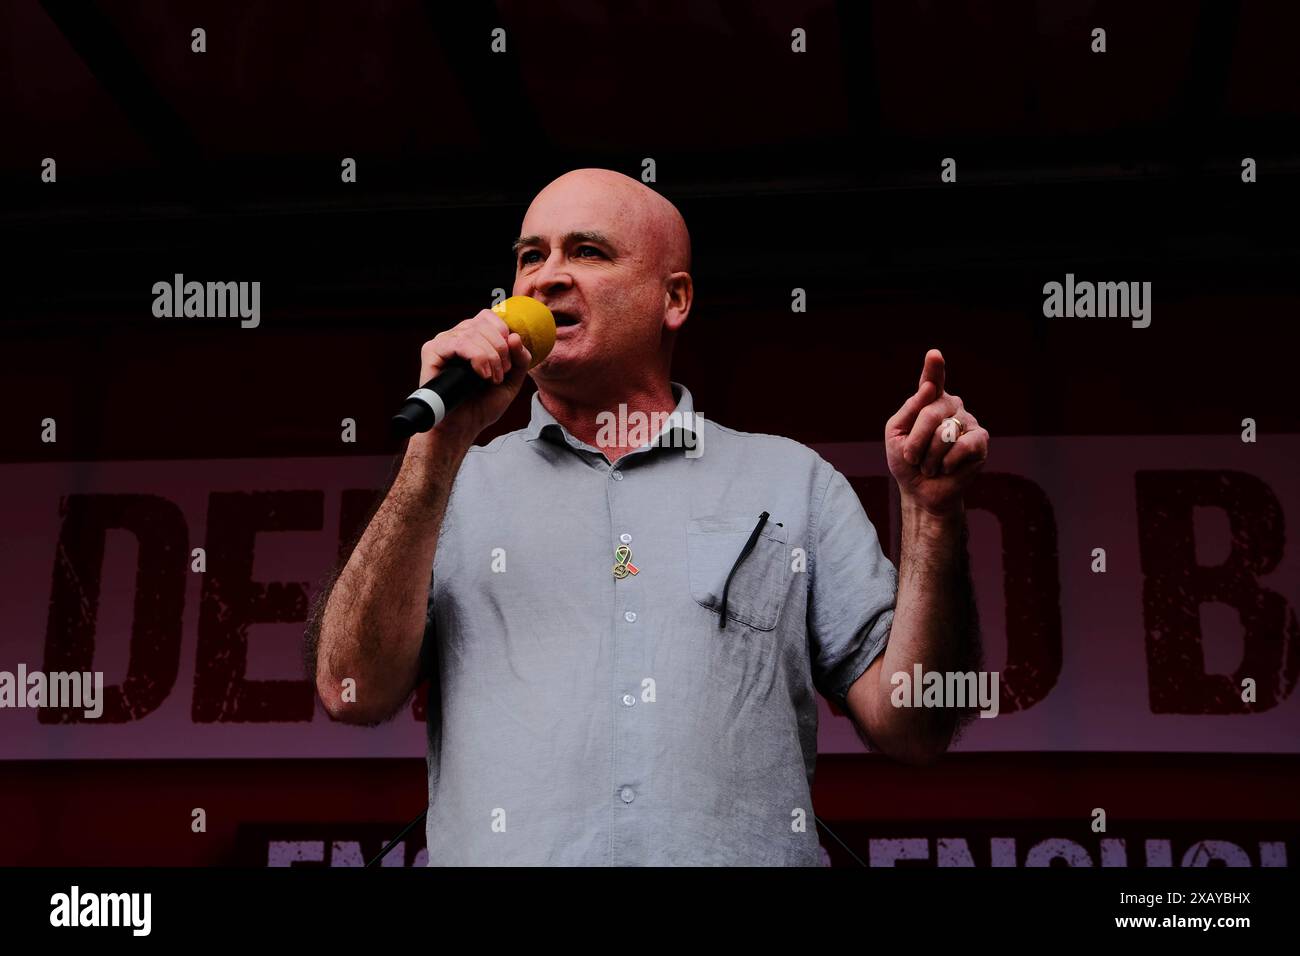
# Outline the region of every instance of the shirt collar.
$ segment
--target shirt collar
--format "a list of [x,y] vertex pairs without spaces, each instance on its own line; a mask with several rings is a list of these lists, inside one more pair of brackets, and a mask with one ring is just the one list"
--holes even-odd
[[[572,447],[595,451],[600,451],[572,436],[540,402],[540,392],[534,392],[531,399],[531,417],[528,426],[523,430],[525,441],[534,441],[545,435],[559,435],[564,442]],[[666,421],[657,437],[665,444],[671,444],[664,438],[671,438],[670,433],[677,429],[695,436],[702,424],[694,412],[693,398],[689,390],[682,383],[670,382],[670,386],[677,403],[672,417]],[[612,414],[617,415],[617,409],[610,409]],[[648,444],[653,447],[655,443],[653,438]]]

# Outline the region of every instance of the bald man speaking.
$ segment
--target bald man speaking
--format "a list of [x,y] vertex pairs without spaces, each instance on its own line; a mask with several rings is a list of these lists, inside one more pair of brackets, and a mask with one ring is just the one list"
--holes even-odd
[[[490,385],[432,430],[410,438],[392,486],[331,588],[322,593],[308,631],[319,694],[331,717],[356,724],[382,721],[401,711],[424,672],[429,676],[427,845],[430,865],[820,865],[821,853],[810,799],[816,756],[818,691],[842,707],[868,745],[904,761],[926,763],[946,750],[962,717],[954,707],[894,706],[892,674],[967,670],[977,654],[978,636],[966,557],[963,491],[987,458],[989,435],[944,384],[944,360],[936,349],[925,355],[918,389],[885,424],[885,451],[902,500],[902,547],[896,570],[847,479],[811,449],[783,437],[735,431],[697,414],[688,388],[669,379],[674,342],[691,311],[690,238],[679,210],[649,187],[610,170],[580,168],[552,181],[529,205],[515,249],[514,291],[549,305],[559,325],[554,349],[535,368],[521,338],[487,309],[423,344],[418,385],[459,355]],[[536,382],[529,425],[478,447],[474,441],[516,399],[526,374]],[[652,435],[609,426],[612,416],[662,423]]]

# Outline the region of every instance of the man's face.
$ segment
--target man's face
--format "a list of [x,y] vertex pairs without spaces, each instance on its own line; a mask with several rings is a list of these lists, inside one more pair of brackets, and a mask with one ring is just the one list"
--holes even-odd
[[513,294],[532,296],[550,307],[557,319],[557,343],[547,359],[532,370],[537,383],[601,378],[615,371],[633,375],[658,361],[665,304],[664,277],[656,234],[643,226],[635,198],[613,183],[572,175],[551,184],[536,197],[524,219],[516,252],[516,272]]

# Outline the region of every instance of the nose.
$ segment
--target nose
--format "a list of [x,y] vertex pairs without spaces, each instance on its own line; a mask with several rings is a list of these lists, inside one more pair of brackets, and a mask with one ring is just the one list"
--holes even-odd
[[547,295],[570,288],[573,283],[572,275],[568,267],[568,262],[561,249],[553,249],[547,259],[529,276],[530,286],[529,294],[535,297],[538,292]]

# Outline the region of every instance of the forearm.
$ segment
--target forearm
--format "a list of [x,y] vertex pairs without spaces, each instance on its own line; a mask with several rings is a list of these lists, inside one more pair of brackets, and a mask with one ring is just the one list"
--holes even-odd
[[[388,718],[401,707],[418,681],[421,644],[425,628],[429,582],[439,533],[454,479],[470,444],[449,434],[433,432],[412,436],[395,480],[321,605],[315,659],[316,687],[328,711],[339,720],[367,723]],[[344,700],[343,680],[355,680],[355,701]]]
[[893,675],[904,671],[911,680],[918,662],[923,672],[963,672],[979,665],[978,629],[969,571],[965,514],[962,508],[944,517],[933,516],[903,499],[898,591],[891,631],[871,700],[871,737],[884,751],[923,762],[945,751],[962,715],[952,707],[894,707],[891,698],[897,686],[891,682]]

